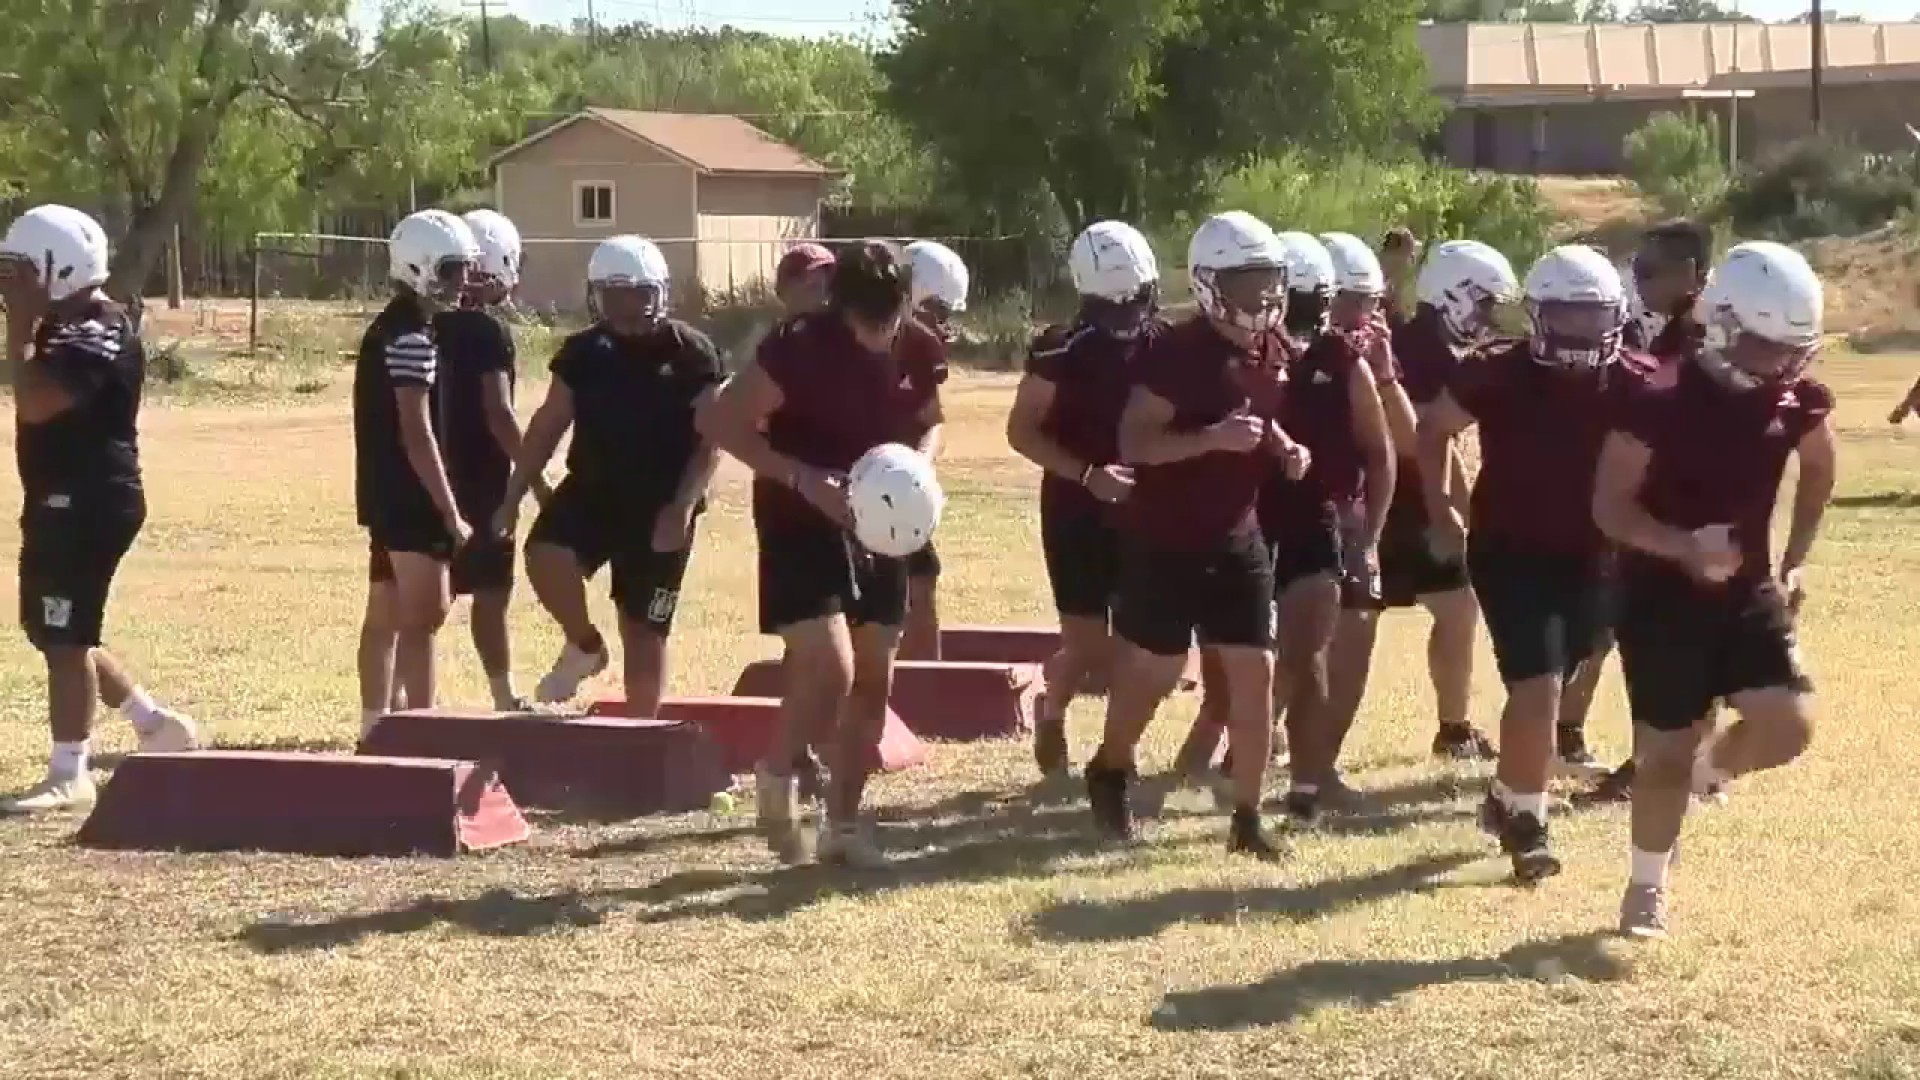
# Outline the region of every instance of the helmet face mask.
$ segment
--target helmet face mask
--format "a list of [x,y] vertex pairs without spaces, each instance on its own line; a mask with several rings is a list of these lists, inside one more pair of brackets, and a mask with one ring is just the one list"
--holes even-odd
[[1534,358],[1546,366],[1573,369],[1596,369],[1612,359],[1620,347],[1623,318],[1618,304],[1604,301],[1569,301],[1548,300],[1528,302]]
[[11,223],[0,243],[0,294],[14,304],[33,309],[89,296],[109,279],[109,247],[104,231],[89,215],[66,206],[48,204],[32,208]]
[[1131,296],[1119,299],[1086,294],[1082,298],[1082,321],[1115,338],[1130,340],[1138,336],[1157,308],[1158,293],[1156,284],[1150,282],[1141,285]]
[[931,331],[944,342],[953,342],[957,336],[957,332],[952,323],[956,310],[939,296],[930,295],[921,299],[914,309],[914,317],[922,326]]
[[1286,306],[1286,272],[1282,266],[1253,265],[1216,270],[1203,270],[1196,274],[1196,284],[1204,283],[1212,301],[1203,300],[1203,306],[1216,321],[1237,330],[1256,334],[1270,330],[1282,324]]
[[1798,380],[1816,359],[1822,343],[1824,296],[1822,283],[1801,255],[1777,243],[1746,242],[1730,250],[1711,276],[1695,307],[1695,316],[1706,332],[1698,360],[1704,370],[1722,385],[1739,392],[1786,385]]
[[1740,392],[1790,384],[1798,380],[1816,360],[1821,346],[1819,340],[1786,342],[1774,341],[1744,328],[1737,314],[1730,308],[1721,308],[1712,314],[1706,344],[1699,354],[1700,367],[1717,382],[1728,389]]
[[630,334],[645,333],[665,317],[665,290],[657,283],[616,280],[595,282],[590,291],[590,302],[594,317],[617,333]]
[[1497,323],[1496,306],[1518,299],[1521,290],[1508,260],[1496,250],[1478,241],[1448,241],[1434,247],[1417,275],[1415,288],[1418,301],[1436,310],[1446,331],[1456,345],[1473,344],[1494,333]]
[[1329,305],[1329,319],[1336,328],[1349,331],[1361,329],[1369,324],[1381,309],[1382,298],[1379,294],[1348,291],[1341,291],[1334,294]]

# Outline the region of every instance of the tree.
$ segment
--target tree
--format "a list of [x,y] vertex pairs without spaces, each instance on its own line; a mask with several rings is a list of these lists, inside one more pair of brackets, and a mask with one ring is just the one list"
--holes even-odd
[[1028,204],[1036,193],[1050,198],[1073,229],[1103,217],[1139,220],[1148,213],[1196,209],[1227,169],[1281,146],[1328,148],[1356,141],[1384,146],[1418,133],[1433,114],[1413,24],[1419,0],[1032,0],[895,0],[902,28],[893,50],[880,58],[888,105],[951,166],[956,184],[972,199],[1006,210]]
[[1617,9],[1613,0],[1424,0],[1419,18],[1436,22],[1500,21],[1521,22],[1608,22],[1618,20]]
[[1706,22],[1752,22],[1757,20],[1710,0],[1649,0],[1638,5],[1633,14],[1633,21],[1653,23]]

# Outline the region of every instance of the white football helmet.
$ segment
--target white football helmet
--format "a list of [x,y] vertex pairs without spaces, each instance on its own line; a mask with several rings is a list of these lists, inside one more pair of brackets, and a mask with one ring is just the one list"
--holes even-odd
[[516,226],[505,215],[490,209],[478,209],[464,215],[463,219],[473,233],[479,249],[479,258],[474,270],[477,277],[497,283],[510,291],[517,285],[522,261],[522,241]]
[[1524,285],[1533,355],[1537,362],[1556,367],[1593,368],[1609,362],[1617,355],[1627,315],[1626,289],[1620,272],[1604,254],[1590,246],[1574,244],[1557,247],[1543,255],[1528,272]]
[[[1254,334],[1277,326],[1280,320],[1288,287],[1286,251],[1272,228],[1245,211],[1229,211],[1211,216],[1196,230],[1189,244],[1188,263],[1192,292],[1202,311],[1211,319]],[[1262,295],[1249,311],[1230,303],[1217,284],[1219,275],[1237,270],[1279,270],[1279,279],[1274,288]]]
[[911,305],[917,311],[930,300],[942,305],[948,315],[966,311],[970,279],[968,268],[959,255],[946,246],[935,241],[921,240],[907,245],[903,251],[909,271],[911,283]]
[[854,537],[868,550],[890,558],[904,558],[924,548],[933,538],[944,508],[944,495],[928,457],[901,444],[884,444],[869,450],[849,471],[847,497],[854,520]]
[[649,288],[651,297],[646,313],[649,318],[659,319],[667,312],[669,304],[670,274],[664,254],[654,242],[636,235],[624,234],[607,238],[597,245],[590,257],[587,273],[590,297],[597,307],[599,290],[604,287]]
[[58,302],[103,285],[109,278],[109,243],[100,225],[89,215],[64,205],[48,204],[32,208],[13,222],[0,244],[0,260],[31,265],[33,275],[45,289],[49,302]]
[[1285,231],[1275,234],[1285,253],[1289,292],[1328,295],[1333,291],[1337,274],[1333,256],[1324,243],[1312,234],[1301,231]]
[[1415,280],[1417,302],[1435,309],[1449,333],[1459,342],[1477,340],[1491,331],[1493,305],[1514,302],[1519,298],[1519,283],[1508,259],[1496,249],[1475,240],[1453,240],[1432,247]]
[[419,295],[441,303],[453,303],[464,286],[467,272],[478,263],[480,252],[474,233],[462,219],[444,210],[432,209],[410,214],[397,225],[389,240],[390,277]]
[[1090,225],[1074,241],[1069,253],[1069,269],[1078,294],[1120,304],[1135,301],[1159,280],[1157,260],[1146,238],[1133,226],[1117,221],[1101,221]]
[[1824,289],[1816,273],[1797,251],[1772,241],[1743,242],[1729,250],[1714,270],[1696,304],[1695,315],[1706,331],[1700,358],[1703,367],[1723,384],[1742,390],[1793,382],[1810,366],[1823,341]]
[[1383,269],[1375,252],[1359,237],[1343,232],[1322,233],[1320,239],[1329,253],[1336,275],[1333,291],[1378,297],[1385,295],[1386,287]]

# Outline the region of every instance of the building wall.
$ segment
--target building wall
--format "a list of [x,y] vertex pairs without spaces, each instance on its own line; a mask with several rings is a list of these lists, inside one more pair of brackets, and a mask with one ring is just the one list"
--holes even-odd
[[[516,223],[526,243],[519,302],[532,308],[576,311],[584,308],[586,264],[595,245],[607,236],[633,232],[659,242],[676,281],[694,281],[697,256],[696,174],[690,167],[596,121],[584,120],[529,145],[496,166],[496,197],[499,209]],[[577,222],[578,183],[610,184],[614,190],[614,218],[605,224],[584,224]]]
[[[1514,173],[1609,174],[1623,170],[1623,140],[1658,112],[1690,112],[1715,121],[1726,134],[1730,101],[1589,101],[1547,106],[1518,106],[1454,110],[1445,120],[1440,140],[1446,160],[1455,165]],[[1906,102],[1920,100],[1920,83],[1831,85],[1824,89],[1825,131],[1875,152],[1914,150],[1915,144],[1904,125],[1916,116]],[[1738,152],[1746,161],[1812,132],[1810,94],[1805,88],[1757,90],[1754,97],[1739,102]]]
[[825,191],[825,181],[811,176],[721,176],[702,177],[698,192],[698,265],[700,286],[710,295],[728,295],[770,286],[778,260],[794,239],[818,237],[820,207]]

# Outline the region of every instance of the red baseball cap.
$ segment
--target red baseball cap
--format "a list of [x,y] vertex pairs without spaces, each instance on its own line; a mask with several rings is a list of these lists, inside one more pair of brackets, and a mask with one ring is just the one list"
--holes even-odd
[[776,268],[776,283],[783,283],[795,277],[823,267],[832,266],[836,260],[834,254],[821,244],[809,242],[797,245],[782,256]]

